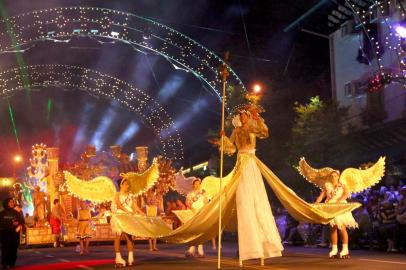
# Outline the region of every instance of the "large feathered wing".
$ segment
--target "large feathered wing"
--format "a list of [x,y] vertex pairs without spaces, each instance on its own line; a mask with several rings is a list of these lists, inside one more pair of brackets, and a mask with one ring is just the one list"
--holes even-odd
[[321,189],[323,189],[326,182],[327,181],[329,181],[329,176],[333,171],[337,171],[332,168],[328,167],[327,167],[320,169],[316,169],[310,166],[306,161],[304,157],[302,157],[299,162],[299,169],[298,167],[299,172],[306,180],[315,185]]
[[367,169],[362,169],[348,168],[343,171],[340,177],[340,183],[346,185],[350,193],[355,193],[360,192],[374,185],[380,181],[384,175],[385,171],[385,157],[380,157],[374,165]]
[[159,171],[158,162],[155,158],[152,164],[147,170],[142,173],[131,172],[125,173],[120,174],[120,175],[123,179],[127,179],[128,182],[130,186],[130,192],[136,196],[137,196],[145,192],[153,186],[159,179]]
[[88,200],[96,203],[100,203],[113,200],[116,193],[116,189],[111,179],[105,176],[100,176],[88,181],[80,179],[73,175],[68,171],[64,171],[64,175],[65,177],[67,190],[73,195],[78,197],[83,200]]

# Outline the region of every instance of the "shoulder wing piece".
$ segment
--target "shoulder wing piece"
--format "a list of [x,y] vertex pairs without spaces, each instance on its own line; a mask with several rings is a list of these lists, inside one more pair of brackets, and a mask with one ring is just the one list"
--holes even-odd
[[320,169],[316,169],[310,166],[306,161],[304,157],[302,157],[299,162],[299,169],[298,167],[299,172],[306,180],[315,185],[321,189],[324,187],[324,183],[329,180],[328,177],[335,170],[329,167],[327,167]]
[[69,192],[83,200],[88,200],[97,203],[112,201],[117,191],[111,179],[105,176],[100,176],[88,181],[80,179],[73,175],[68,171],[64,171],[64,174],[68,191]]
[[127,179],[130,186],[130,192],[136,196],[137,196],[145,192],[155,184],[159,179],[159,171],[158,162],[155,158],[152,164],[147,170],[142,173],[128,172],[130,173],[122,173],[121,175],[122,177]]
[[385,157],[380,157],[376,163],[368,169],[362,170],[363,169],[348,168],[343,171],[340,178],[340,183],[345,184],[351,193],[355,193],[360,192],[374,185],[380,181],[384,175],[385,171]]

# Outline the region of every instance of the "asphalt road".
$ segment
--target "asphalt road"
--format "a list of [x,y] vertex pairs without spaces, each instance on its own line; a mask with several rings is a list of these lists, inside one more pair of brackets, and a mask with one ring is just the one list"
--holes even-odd
[[[361,250],[351,250],[351,258],[344,260],[327,258],[328,249],[318,248],[286,247],[282,257],[267,259],[264,266],[259,266],[259,260],[252,260],[245,262],[244,269],[272,269],[277,270],[292,269],[296,270],[325,269],[333,270],[338,269],[383,270],[406,269],[406,254],[380,252]],[[36,248],[19,250],[17,269],[32,270],[46,269],[50,270],[57,269],[112,269],[114,256],[113,247],[108,245],[91,246],[90,254],[80,255],[76,252],[74,246],[59,248]],[[158,244],[160,251],[150,252],[146,244],[137,242],[135,252],[136,265],[125,269],[161,269],[165,270],[194,269],[198,270],[217,269],[217,252],[212,250],[209,244],[205,244],[206,257],[189,259],[185,258],[184,253],[187,247],[179,245]],[[237,257],[237,245],[233,243],[224,243],[221,269],[240,269]],[[123,244],[122,249],[123,258],[126,258],[126,249]]]

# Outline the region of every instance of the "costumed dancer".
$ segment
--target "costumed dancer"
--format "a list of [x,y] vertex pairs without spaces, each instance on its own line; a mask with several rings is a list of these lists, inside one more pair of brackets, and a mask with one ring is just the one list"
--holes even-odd
[[241,169],[241,173],[236,193],[236,200],[238,224],[238,237],[240,265],[241,267],[244,260],[260,258],[263,266],[265,258],[276,257],[280,256],[283,249],[280,236],[275,222],[260,171],[255,160],[256,142],[256,138],[264,139],[269,136],[268,129],[263,119],[259,116],[258,109],[255,105],[248,105],[238,110],[232,121],[234,128],[229,139],[224,134],[224,150],[226,154],[233,154],[238,149],[237,163],[240,163]]
[[85,201],[81,201],[80,206],[81,209],[78,212],[78,227],[77,229],[79,242],[80,244],[80,255],[82,255],[85,253],[89,253],[89,241],[92,236],[91,233],[91,228],[90,224],[91,220],[91,213],[88,205]]
[[[329,254],[329,258],[336,258],[338,251],[337,245],[338,239],[338,231],[340,231],[341,238],[342,244],[342,249],[339,255],[340,258],[349,258],[348,241],[348,235],[347,228],[353,229],[358,227],[357,223],[350,212],[348,212],[334,218],[330,223],[330,236],[332,248]],[[347,199],[350,195],[348,189],[345,185],[339,183],[340,172],[333,170],[329,176],[330,180],[327,180],[325,186],[316,200],[315,203],[320,203],[324,200],[325,203],[347,203]]]
[[[323,201],[328,205],[324,205],[326,211],[329,206],[334,208],[333,204],[347,204],[347,199],[352,193],[359,192],[375,184],[380,181],[384,174],[385,162],[385,158],[381,157],[375,164],[366,170],[362,170],[353,168],[348,168],[341,173],[337,170],[328,167],[320,169],[314,169],[302,158],[299,163],[299,171],[307,180],[314,184],[322,190],[315,203],[319,203]],[[329,222],[330,228],[330,234],[332,247],[329,253],[329,258],[349,258],[348,241],[348,235],[347,228],[353,229],[358,227],[357,223],[350,212],[346,212],[335,217]],[[342,243],[342,249],[338,256],[337,246],[338,238],[338,230],[340,232]]]
[[[197,210],[198,210],[203,207],[203,206],[209,202],[209,198],[207,196],[205,191],[201,187],[201,179],[197,178],[195,178],[192,183],[193,187],[193,190],[187,194],[186,199],[186,205],[188,209]],[[185,256],[188,257],[195,257],[196,250],[196,246],[190,246],[188,250],[186,251]],[[205,256],[204,251],[203,244],[199,244],[198,247],[197,256],[201,258]]]
[[[117,181],[120,191],[116,195],[112,203],[111,209],[113,213],[137,213],[143,215],[145,215],[137,205],[136,200],[131,192],[129,192],[130,187],[128,182],[126,178],[122,178]],[[115,267],[126,267],[126,261],[122,258],[120,250],[120,241],[122,236],[126,238],[128,253],[128,266],[132,266],[134,263],[134,258],[133,254],[134,246],[131,235],[123,232],[118,225],[114,215],[113,215],[110,222],[112,230],[116,235],[114,240],[115,260]]]

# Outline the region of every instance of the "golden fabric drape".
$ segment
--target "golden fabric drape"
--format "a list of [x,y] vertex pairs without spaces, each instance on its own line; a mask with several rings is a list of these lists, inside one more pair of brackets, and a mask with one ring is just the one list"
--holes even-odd
[[337,204],[310,204],[301,199],[276,176],[272,172],[269,168],[253,155],[241,155],[238,159],[236,168],[227,177],[231,178],[230,182],[224,186],[223,191],[214,196],[210,202],[204,206],[196,213],[187,219],[185,223],[175,230],[170,231],[164,223],[156,221],[152,223],[151,218],[129,216],[125,214],[116,215],[117,220],[118,219],[123,231],[136,236],[145,237],[155,237],[170,243],[182,243],[199,244],[209,240],[218,235],[218,225],[219,199],[222,195],[222,219],[223,229],[227,227],[236,227],[236,206],[235,202],[236,190],[239,182],[241,171],[244,167],[244,163],[250,158],[254,158],[261,172],[276,195],[288,212],[297,220],[312,223],[327,223],[336,216],[351,211],[361,205],[359,203]]
[[220,196],[222,196],[222,219],[223,229],[236,228],[237,221],[236,216],[236,202],[235,204],[236,192],[242,171],[245,167],[246,162],[251,159],[254,159],[261,173],[268,183],[277,197],[292,217],[303,222],[327,224],[335,217],[353,210],[361,205],[357,203],[317,204],[308,203],[296,195],[296,193],[288,187],[263,163],[253,154],[244,153],[239,155],[236,166],[232,172],[224,178],[223,186],[223,190],[219,192],[219,178],[211,176],[203,181],[207,181],[212,200],[196,212],[191,211],[189,212],[185,211],[181,213],[184,224],[172,232],[159,217],[154,219],[126,214],[117,214],[113,216],[118,222],[122,230],[132,235],[143,237],[150,237],[159,238],[164,241],[172,243],[182,243],[199,244],[207,241],[218,235],[218,224],[219,202]]

